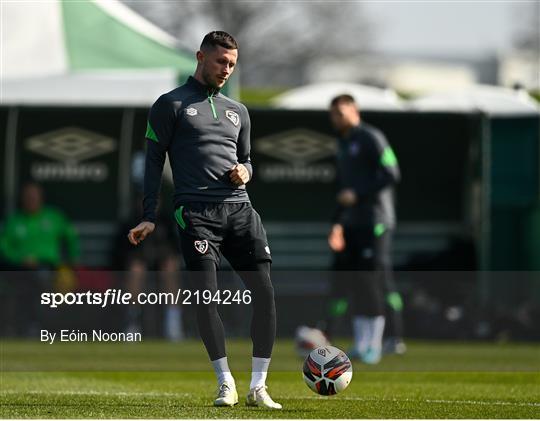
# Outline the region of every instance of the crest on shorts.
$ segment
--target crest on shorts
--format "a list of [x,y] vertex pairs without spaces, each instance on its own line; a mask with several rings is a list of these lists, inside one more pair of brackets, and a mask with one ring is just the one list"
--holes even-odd
[[185,111],[188,116],[194,116],[198,114],[198,112],[196,108],[190,107],[191,108],[187,108],[186,111]]
[[198,240],[194,242],[194,246],[197,251],[202,254],[204,254],[207,252],[208,248],[208,241],[206,240]]
[[240,120],[239,115],[235,112],[231,110],[226,110],[225,113],[226,117],[236,126],[238,126]]

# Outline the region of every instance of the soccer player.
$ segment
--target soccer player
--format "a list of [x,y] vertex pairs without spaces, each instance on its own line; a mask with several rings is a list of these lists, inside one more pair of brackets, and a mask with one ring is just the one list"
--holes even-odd
[[344,94],[336,97],[331,101],[330,112],[331,122],[340,136],[337,158],[338,178],[340,189],[337,196],[338,210],[329,238],[330,249],[340,254],[341,268],[350,271],[358,271],[358,277],[346,279],[352,290],[352,304],[354,345],[350,356],[369,364],[375,364],[380,361],[382,352],[382,340],[385,323],[385,291],[390,279],[384,279],[392,276],[390,251],[391,243],[391,233],[395,226],[393,187],[401,178],[397,160],[383,133],[362,121],[357,105],[352,96]]
[[[219,91],[234,71],[238,56],[238,44],[232,36],[221,30],[206,34],[196,55],[197,67],[193,76],[182,86],[161,96],[150,109],[146,136],[147,140],[143,205],[144,211],[143,221],[129,232],[128,237],[132,244],[138,244],[154,231],[155,211],[165,155],[168,154],[172,169],[175,188],[175,215],[187,270],[195,276],[199,292],[209,290],[213,297],[217,290],[217,271],[221,253],[241,277],[252,297],[253,313],[251,324],[251,337],[253,342],[251,387],[245,402],[249,406],[280,409],[281,405],[271,400],[265,383],[275,337],[276,319],[273,287],[270,278],[271,258],[265,231],[258,214],[251,205],[246,189],[253,172],[250,157],[250,117],[245,106],[226,97]],[[212,301],[208,306],[201,303],[196,306],[199,331],[218,379],[218,396],[214,402],[215,406],[232,406],[239,402],[235,382],[229,368],[225,349],[224,328],[217,310],[217,304]]]

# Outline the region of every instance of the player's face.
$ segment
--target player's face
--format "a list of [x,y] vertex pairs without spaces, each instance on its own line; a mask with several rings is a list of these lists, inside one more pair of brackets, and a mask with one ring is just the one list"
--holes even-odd
[[358,111],[354,103],[344,103],[342,102],[330,108],[330,118],[331,122],[334,127],[338,132],[342,133],[347,131],[358,124],[360,120]]
[[25,211],[30,213],[34,213],[40,210],[42,203],[42,192],[40,188],[36,185],[30,184],[24,188],[22,195],[22,206]]
[[233,72],[237,61],[238,53],[238,49],[230,50],[220,46],[218,46],[213,49],[201,53],[200,61],[202,68],[202,76],[206,84],[214,88],[222,88]]

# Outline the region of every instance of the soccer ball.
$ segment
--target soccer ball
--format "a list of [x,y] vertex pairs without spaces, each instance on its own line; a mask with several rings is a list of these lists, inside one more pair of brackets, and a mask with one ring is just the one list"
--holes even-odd
[[353,370],[351,362],[345,353],[339,349],[332,346],[326,346],[317,348],[310,352],[303,365],[303,377],[305,382],[312,391],[321,395],[333,395],[342,391],[348,386],[352,379]]
[[296,350],[297,354],[303,358],[306,358],[311,351],[319,347],[330,345],[326,337],[322,331],[318,329],[305,326],[299,326],[296,331],[295,336],[295,340]]

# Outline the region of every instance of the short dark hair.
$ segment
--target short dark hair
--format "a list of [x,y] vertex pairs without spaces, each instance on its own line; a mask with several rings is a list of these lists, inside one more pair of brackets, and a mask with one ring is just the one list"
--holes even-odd
[[342,103],[344,103],[351,104],[349,103],[356,104],[355,100],[353,96],[349,94],[342,94],[333,98],[330,104],[331,108],[332,107],[336,106]]
[[201,44],[200,48],[201,50],[205,49],[214,48],[220,46],[230,50],[234,49],[238,49],[238,45],[236,40],[231,35],[226,32],[222,31],[213,31],[205,35]]

